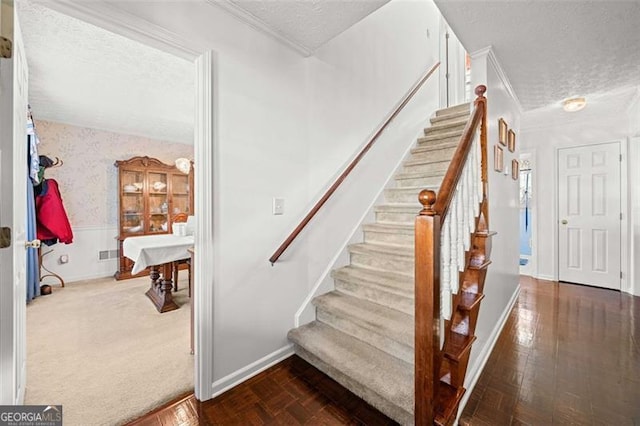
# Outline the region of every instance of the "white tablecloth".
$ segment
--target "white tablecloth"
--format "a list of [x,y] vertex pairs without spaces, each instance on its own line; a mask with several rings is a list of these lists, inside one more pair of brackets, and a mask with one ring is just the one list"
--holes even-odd
[[163,234],[161,235],[152,235],[133,237],[127,237],[123,243],[123,255],[135,262],[132,270],[132,274],[137,274],[149,266],[159,265],[183,259],[188,259],[190,255],[187,249],[194,246],[194,236],[178,236],[171,234]]

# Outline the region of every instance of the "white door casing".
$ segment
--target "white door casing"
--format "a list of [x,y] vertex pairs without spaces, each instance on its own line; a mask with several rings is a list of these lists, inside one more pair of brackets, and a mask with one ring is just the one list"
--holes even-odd
[[1,59],[0,76],[2,83],[2,97],[0,109],[0,149],[2,153],[2,179],[0,200],[12,200],[7,207],[3,202],[1,219],[3,227],[9,222],[12,229],[12,243],[10,249],[2,249],[0,280],[3,286],[0,291],[2,328],[0,340],[1,362],[1,402],[9,404],[21,404],[24,400],[26,373],[26,217],[27,154],[26,135],[26,119],[28,99],[28,69],[19,25],[15,10],[11,10],[13,21],[13,50],[11,59]]
[[621,201],[620,142],[609,143],[561,149],[558,150],[558,204],[559,236],[559,280],[564,281],[620,290],[621,252]]

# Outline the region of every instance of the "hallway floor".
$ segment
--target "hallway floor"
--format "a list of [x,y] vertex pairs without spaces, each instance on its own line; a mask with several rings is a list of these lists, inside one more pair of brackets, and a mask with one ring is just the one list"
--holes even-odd
[[[640,298],[608,290],[522,277],[520,296],[462,414],[460,425],[566,425],[640,425]],[[191,395],[164,406],[133,423],[137,426],[166,425],[295,424],[346,424],[385,425],[393,422],[295,355],[220,396],[201,404]]]

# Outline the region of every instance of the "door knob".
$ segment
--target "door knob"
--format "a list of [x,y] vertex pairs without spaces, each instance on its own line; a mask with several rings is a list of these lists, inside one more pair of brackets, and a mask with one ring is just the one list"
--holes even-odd
[[38,239],[33,239],[35,240],[25,242],[25,248],[40,248],[41,244],[41,241]]
[[561,222],[561,224],[565,225],[569,223],[568,222],[566,219],[563,219]]

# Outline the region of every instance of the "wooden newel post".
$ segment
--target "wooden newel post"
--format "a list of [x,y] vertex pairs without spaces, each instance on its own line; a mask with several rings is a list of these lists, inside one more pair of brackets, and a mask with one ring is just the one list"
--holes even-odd
[[[484,95],[488,88],[484,85],[480,85],[475,88],[475,93],[477,97],[474,103],[476,106],[482,108],[482,119],[480,127],[481,162],[481,177],[483,185],[483,200],[488,200],[488,146],[487,135],[488,131],[487,122],[487,100]],[[483,205],[484,220],[488,225],[488,207]]]
[[423,190],[419,195],[419,200],[423,207],[415,221],[415,425],[433,425],[435,414],[435,404],[439,380],[440,358],[440,337],[439,333],[440,317],[440,217],[433,208],[437,198],[435,192],[430,190]]

